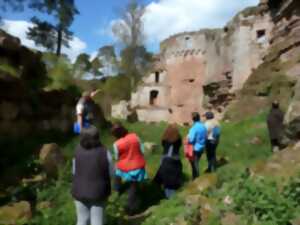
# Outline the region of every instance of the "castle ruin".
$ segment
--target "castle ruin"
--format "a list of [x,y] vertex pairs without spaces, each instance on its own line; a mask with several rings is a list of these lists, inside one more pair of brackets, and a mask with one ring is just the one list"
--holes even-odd
[[[208,106],[212,106],[220,112],[224,111],[229,101],[233,99],[236,92],[241,89],[253,70],[257,68],[262,62],[264,57],[268,51],[272,37],[272,31],[274,24],[266,3],[262,0],[259,6],[248,8],[238,14],[222,29],[206,29],[195,32],[187,32],[175,35],[162,42],[160,48],[159,59],[152,73],[144,78],[142,83],[132,95],[129,107],[136,110],[139,120],[147,122],[158,122],[163,121],[174,122],[181,124],[190,124],[190,114],[195,111],[204,112]],[[112,116],[122,118],[122,115],[117,114],[119,108],[125,105],[113,105]]]

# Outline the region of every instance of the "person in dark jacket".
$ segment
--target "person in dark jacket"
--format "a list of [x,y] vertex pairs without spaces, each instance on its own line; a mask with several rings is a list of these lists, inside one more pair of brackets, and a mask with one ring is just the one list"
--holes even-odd
[[92,126],[88,128],[83,128],[80,137],[80,144],[76,147],[75,154],[73,161],[73,175],[72,190],[71,192],[75,202],[77,217],[77,225],[87,225],[91,222],[91,225],[103,225],[103,216],[105,203],[111,192],[111,177],[113,173],[112,157],[99,140],[99,133],[96,127]]
[[183,176],[182,173],[182,164],[180,158],[180,150],[182,143],[182,139],[179,132],[177,125],[173,124],[168,126],[163,135],[162,138],[163,153],[160,167],[155,177],[156,182],[163,185],[165,193],[166,198],[168,199],[174,195],[176,190],[179,189],[182,183]]
[[284,119],[284,114],[281,110],[278,101],[274,101],[272,104],[272,107],[267,119],[267,124],[269,132],[270,140],[273,152],[279,151],[280,149],[281,138],[283,133],[284,127],[283,123]]

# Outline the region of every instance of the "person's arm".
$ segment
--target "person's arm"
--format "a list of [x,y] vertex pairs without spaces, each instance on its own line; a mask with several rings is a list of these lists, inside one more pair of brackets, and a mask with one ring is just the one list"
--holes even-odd
[[83,127],[83,119],[82,114],[78,114],[77,116],[77,120],[80,130],[81,131]]
[[72,160],[72,175],[74,176],[76,171],[75,170],[75,162],[76,164],[75,159],[74,157]]
[[113,147],[113,149],[115,160],[118,160],[119,156],[119,152],[118,148],[116,144],[114,144]]
[[114,176],[114,166],[111,153],[108,151],[107,152],[107,157],[109,165],[109,173],[111,178],[115,177]]
[[140,145],[140,149],[143,155],[145,153],[145,149],[144,145],[140,139],[138,140]]
[[194,144],[196,141],[196,133],[195,129],[192,128],[194,127],[192,127],[189,132],[188,136],[188,140],[189,144]]
[[83,112],[84,108],[83,104],[78,104],[76,107],[77,120],[80,130],[83,128]]

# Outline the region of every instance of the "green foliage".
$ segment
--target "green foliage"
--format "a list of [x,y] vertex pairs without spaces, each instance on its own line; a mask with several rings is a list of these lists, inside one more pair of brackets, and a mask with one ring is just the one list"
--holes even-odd
[[[75,5],[74,1],[54,0],[35,0],[30,5],[31,8],[36,9],[42,12],[46,12],[54,17],[56,21],[56,25],[46,21],[41,21],[35,17],[32,18],[32,22],[34,23],[34,27],[30,28],[27,34],[29,39],[31,39],[39,45],[43,46],[51,51],[56,46],[56,55],[60,56],[62,46],[69,47],[69,42],[72,38],[73,33],[69,29],[74,19],[74,16],[79,13]],[[49,33],[49,36],[44,34]]]
[[19,77],[19,73],[18,69],[17,69],[14,67],[10,65],[5,63],[3,65],[1,62],[0,67],[0,75],[2,71],[3,72],[6,74],[8,74],[14,77]]
[[[254,225],[267,225],[272,224],[287,225],[289,220],[295,219],[299,210],[300,183],[297,177],[282,187],[278,187],[273,179],[251,178],[248,173],[244,172],[246,168],[258,160],[265,159],[271,155],[265,123],[265,113],[238,123],[226,123],[222,125],[222,138],[218,150],[218,156],[226,156],[230,163],[221,167],[217,171],[219,180],[217,189],[211,189],[206,193],[207,197],[214,199],[218,202],[214,213],[209,219],[208,224],[215,225],[220,224],[220,218],[227,212],[233,212],[241,216],[241,224]],[[139,195],[141,199],[141,211],[151,207],[151,215],[144,220],[136,223],[132,221],[125,216],[123,207],[127,198],[126,194],[119,195],[115,193],[111,195],[106,208],[107,221],[109,225],[122,224],[166,225],[177,224],[182,220],[192,225],[199,221],[200,204],[189,205],[185,203],[186,195],[178,194],[170,200],[161,200],[157,206],[150,207],[158,203],[161,196],[160,190],[155,188],[148,180],[141,188]],[[40,211],[35,217],[33,224],[46,225],[75,224],[75,212],[73,200],[70,194],[70,160],[73,155],[74,148],[78,141],[77,137],[74,141],[64,147],[64,152],[69,160],[68,166],[64,169],[59,181],[39,192],[38,201],[51,201],[54,207]],[[167,125],[166,123],[157,124],[131,123],[123,122],[130,131],[136,132],[144,142],[153,142],[159,145],[162,134]],[[152,179],[158,167],[161,154],[161,146],[155,152],[146,154],[147,162],[147,172]],[[110,150],[114,140],[108,130],[101,130],[101,140]],[[190,167],[188,161],[183,158],[184,173],[190,177]],[[249,142],[254,137],[258,137],[262,140],[260,145],[254,145]],[[227,205],[222,202],[227,195],[233,199],[232,205]],[[202,174],[206,166],[204,155],[200,163]],[[180,131],[184,137],[187,133],[187,128],[180,127]]]
[[76,88],[74,82],[73,69],[72,64],[66,58],[62,57],[57,57],[56,55],[49,53],[51,54],[44,54],[43,59],[47,66],[47,70],[48,74],[47,74],[50,80],[49,84],[46,88],[46,89],[51,90],[62,90],[60,89],[66,90],[70,90],[75,93],[79,92],[77,86]]
[[56,47],[57,37],[56,31],[54,26],[46,21],[42,21],[37,18],[38,17],[32,17],[31,22],[35,25],[32,27],[30,27],[27,33],[27,37],[32,40],[34,41],[37,46],[45,47],[47,50],[54,51],[55,47]]
[[91,61],[91,73],[96,77],[98,77],[102,75],[103,74],[99,71],[103,66],[103,65],[99,58],[97,57],[95,58]]
[[298,176],[299,177],[291,178],[289,184],[285,185],[282,191],[283,191],[283,195],[285,199],[289,199],[288,200],[293,202],[294,203],[294,207],[298,207],[300,204],[300,172]]
[[[295,218],[296,214],[299,210],[298,199],[291,196],[296,196],[300,193],[295,189],[299,188],[299,182],[294,180],[287,184],[282,191],[274,180],[274,178],[250,177],[247,173],[243,173],[237,178],[229,182],[224,183],[222,187],[216,192],[210,193],[209,197],[218,198],[221,203],[227,195],[232,199],[232,204],[228,205],[223,203],[219,205],[220,212],[232,212],[242,216],[243,221],[248,225],[257,224],[263,225],[268,224],[285,225],[290,224],[290,221]],[[295,179],[299,181],[299,178]]]

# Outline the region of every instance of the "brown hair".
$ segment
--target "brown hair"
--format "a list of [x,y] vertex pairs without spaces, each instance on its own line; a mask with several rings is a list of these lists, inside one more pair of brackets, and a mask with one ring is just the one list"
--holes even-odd
[[113,136],[118,139],[123,137],[127,135],[128,134],[128,130],[120,123],[115,123],[112,127],[111,131]]
[[83,128],[80,134],[80,144],[84,149],[88,150],[102,146],[101,142],[100,141],[99,133],[98,129],[94,126],[91,126],[87,128]]
[[178,128],[176,124],[169,124],[169,125],[166,129],[162,137],[162,141],[175,142],[179,139],[181,138],[181,136],[179,132]]
[[193,112],[192,114],[192,118],[193,122],[197,122],[201,120],[200,115],[198,112]]

